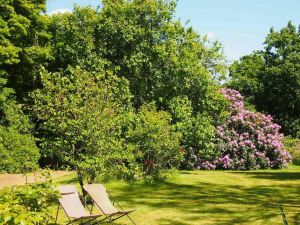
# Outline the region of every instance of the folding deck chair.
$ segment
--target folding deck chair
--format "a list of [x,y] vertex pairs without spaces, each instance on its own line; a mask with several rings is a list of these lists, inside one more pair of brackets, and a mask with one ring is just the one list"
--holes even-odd
[[[130,221],[135,225],[137,225],[135,223],[128,214],[132,213],[136,209],[128,210],[123,210],[119,204],[115,201],[111,202],[109,198],[110,197],[112,197],[102,184],[87,184],[83,186],[84,189],[92,199],[93,202],[96,206],[103,214],[106,218],[103,219],[98,222],[107,222],[113,224],[113,220],[114,221],[124,216],[127,216]],[[112,203],[116,203],[121,210],[116,209]]]
[[97,214],[93,215],[86,210],[82,204],[80,200],[78,192],[75,186],[71,185],[63,185],[58,188],[59,192],[60,192],[61,196],[59,199],[59,203],[57,211],[56,216],[55,224],[57,224],[57,220],[60,207],[63,209],[69,220],[70,221],[66,224],[73,224],[78,222],[82,225],[89,224],[92,222],[99,224],[97,220],[97,218],[98,218],[104,215]]

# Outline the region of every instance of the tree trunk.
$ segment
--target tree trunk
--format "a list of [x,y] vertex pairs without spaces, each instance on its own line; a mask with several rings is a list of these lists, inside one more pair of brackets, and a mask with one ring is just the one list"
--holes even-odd
[[87,194],[87,193],[84,189],[83,187],[84,183],[83,173],[79,170],[77,168],[77,172],[78,180],[79,184],[80,184],[83,196],[84,200],[85,198]]

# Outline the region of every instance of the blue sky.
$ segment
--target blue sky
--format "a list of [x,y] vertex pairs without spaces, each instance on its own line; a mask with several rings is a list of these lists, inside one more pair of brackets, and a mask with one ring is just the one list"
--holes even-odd
[[[300,0],[178,0],[176,13],[176,17],[181,19],[182,22],[190,21],[189,24],[202,35],[208,34],[211,40],[219,40],[223,44],[226,57],[229,61],[237,59],[243,55],[251,53],[253,50],[262,49],[265,37],[272,26],[277,30],[286,25],[290,19],[297,27],[300,23]],[[72,10],[74,4],[78,4],[84,6],[90,5],[95,7],[99,4],[100,0],[47,0],[47,9],[48,13],[54,12],[58,10]]]

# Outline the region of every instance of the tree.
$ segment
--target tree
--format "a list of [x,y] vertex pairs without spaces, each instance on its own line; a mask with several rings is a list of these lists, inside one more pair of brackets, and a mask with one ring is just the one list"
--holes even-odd
[[248,101],[256,106],[258,110],[267,112],[273,116],[275,120],[283,127],[283,131],[288,135],[292,135],[299,138],[300,132],[300,46],[300,30],[297,31],[296,27],[289,21],[288,25],[277,32],[272,29],[266,38],[264,50],[242,58],[231,66],[230,75],[232,78],[228,85],[237,89],[246,96]]
[[[3,44],[1,54],[1,73],[7,77],[9,87],[15,88],[17,100],[33,110],[31,115],[36,126],[36,135],[43,159],[66,164],[78,169],[79,175],[87,171],[93,181],[96,171],[104,171],[113,163],[118,166],[118,171],[136,164],[139,160],[130,153],[134,148],[123,141],[130,129],[130,115],[135,118],[137,131],[131,130],[133,135],[150,140],[142,128],[160,137],[165,130],[154,123],[147,121],[152,116],[162,120],[160,125],[165,125],[167,136],[161,139],[169,143],[165,156],[160,144],[155,145],[156,154],[168,162],[167,155],[174,159],[178,149],[177,134],[182,132],[177,124],[176,133],[170,123],[177,123],[175,116],[169,120],[168,110],[173,116],[170,105],[174,98],[184,98],[190,103],[192,120],[186,123],[185,138],[192,136],[188,141],[180,141],[185,147],[191,145],[197,148],[210,148],[211,144],[204,144],[205,140],[212,140],[213,129],[204,130],[220,123],[226,104],[219,92],[215,77],[225,73],[225,62],[220,43],[216,42],[210,43],[207,38],[202,37],[191,28],[174,19],[174,15],[176,4],[176,0],[104,0],[97,10],[90,7],[75,7],[72,13],[46,15],[42,13],[45,9],[45,0],[33,1],[29,0],[11,1],[5,0],[0,9],[0,37]],[[139,111],[144,110],[143,106],[153,102],[156,110],[150,110],[149,115],[144,118],[141,113],[135,114],[134,110]],[[168,167],[159,162],[158,169],[148,169],[154,171]],[[169,142],[170,138],[176,140],[173,147]],[[147,149],[139,151],[147,155]],[[208,153],[211,149],[200,149]],[[149,148],[154,146],[148,142]],[[141,124],[148,124],[144,128]]]
[[26,172],[31,171],[37,168],[37,163],[40,156],[39,150],[36,146],[34,137],[32,135],[32,126],[30,125],[28,117],[24,115],[21,109],[21,106],[17,104],[13,96],[14,92],[12,89],[5,86],[7,80],[0,78],[0,147],[0,172],[7,172],[11,173],[16,172]]
[[93,66],[99,57],[97,47],[95,45],[95,31],[97,23],[97,11],[90,7],[85,7],[75,6],[75,7],[72,13],[55,14],[49,17],[49,31],[51,34],[51,44],[53,51],[53,56],[55,60],[51,61],[47,68],[50,72],[56,72],[62,69],[66,69],[69,65],[74,67],[79,66],[85,69],[88,69]]
[[45,45],[49,37],[44,31],[44,23],[40,14],[45,8],[45,0],[33,1],[29,0],[15,1],[3,0],[0,5],[0,111],[1,115],[0,122],[0,137],[1,141],[0,148],[0,155],[1,159],[0,166],[0,171],[9,172],[26,172],[35,169],[40,156],[38,148],[36,147],[35,140],[32,135],[33,128],[29,122],[29,118],[23,114],[24,107],[17,103],[26,95],[30,89],[36,85],[37,68],[41,64],[49,57],[49,50]]
[[43,88],[37,90],[32,93],[32,97],[34,101],[33,109],[35,114],[39,121],[39,132],[43,134],[40,145],[42,149],[42,154],[56,156],[62,162],[77,170],[80,184],[83,185],[83,177],[86,176],[92,182],[99,173],[104,174],[117,170],[118,166],[130,158],[130,153],[123,147],[123,143],[121,138],[122,128],[123,113],[130,110],[130,100],[131,96],[128,87],[128,83],[125,79],[116,77],[109,71],[104,71],[100,64],[98,69],[91,73],[84,70],[79,67],[74,68],[70,67],[64,72],[49,73],[45,69],[41,75]]
[[262,100],[262,96],[261,96],[263,88],[263,84],[260,80],[260,74],[264,67],[264,60],[262,54],[259,52],[254,52],[253,54],[244,56],[239,60],[241,61],[236,61],[230,66],[229,71],[232,78],[230,81],[229,86],[237,90],[240,90],[245,98],[247,103],[253,104]]
[[207,39],[201,37],[191,27],[187,28],[182,25],[180,21],[174,21],[174,15],[176,2],[172,0],[152,0],[144,1],[140,0],[128,1],[113,1],[105,0],[98,17],[98,21],[96,29],[96,45],[98,50],[101,55],[115,66],[119,67],[118,75],[126,77],[130,83],[130,89],[134,97],[134,106],[138,108],[145,103],[156,102],[157,106],[162,109],[166,109],[168,103],[173,97],[187,95],[192,102],[195,111],[206,110],[207,103],[216,92],[212,87],[216,84],[211,74],[223,73],[225,69],[225,64],[221,49],[221,45],[217,42],[210,45]]
[[45,0],[19,0],[17,1],[3,0],[0,5],[0,72],[8,81],[7,85],[15,90],[18,99],[23,101],[23,97],[26,97],[29,91],[31,91],[39,85],[39,77],[38,71],[40,65],[46,65],[49,60],[51,60],[51,49],[49,43],[50,36],[47,30],[47,20],[40,13],[45,11]]
[[181,22],[174,20],[175,0],[153,0],[143,1],[139,0],[129,1],[108,1],[104,0],[99,11],[91,8],[75,7],[73,13],[59,14],[50,17],[50,31],[53,38],[51,43],[55,60],[46,68],[50,71],[54,72],[68,67],[68,65],[74,66],[78,65],[87,70],[92,71],[96,60],[104,60],[108,62],[107,67],[115,72],[118,76],[126,78],[129,82],[130,90],[133,95],[133,104],[137,110],[144,103],[155,102],[160,109],[166,109],[169,102],[173,97],[187,95],[192,102],[194,111],[204,111],[211,106],[210,101],[214,101],[214,97],[218,91],[213,75],[224,74],[226,68],[221,46],[219,42],[211,43],[205,38],[199,35],[191,28],[184,27]]
[[[181,143],[184,159],[181,165],[181,168],[188,169],[193,169],[196,162],[194,161],[198,158],[201,158],[203,160],[207,160],[215,157],[219,153],[215,150],[216,128],[214,127],[220,124],[223,119],[224,123],[227,116],[226,110],[218,115],[218,119],[214,121],[212,116],[208,112],[202,113],[198,113],[195,115],[193,115],[193,110],[191,102],[187,97],[176,97],[169,102],[169,109],[168,109],[171,113],[173,121],[175,125],[176,130],[182,134]],[[219,100],[218,103],[224,102]],[[223,106],[226,108],[226,105]]]

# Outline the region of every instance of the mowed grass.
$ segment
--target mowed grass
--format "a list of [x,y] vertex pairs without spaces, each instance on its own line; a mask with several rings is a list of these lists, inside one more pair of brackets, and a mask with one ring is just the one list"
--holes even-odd
[[[114,182],[106,183],[105,185],[119,203],[125,208],[134,208],[138,210],[132,214],[132,218],[140,225],[153,225],[157,224],[161,225],[216,224],[260,224],[267,225],[282,224],[282,220],[278,204],[283,204],[289,224],[300,224],[300,166],[290,166],[290,169],[240,172],[228,171],[181,171],[166,181],[151,183],[138,183],[130,184],[123,182]],[[69,176],[60,179],[59,183],[63,184],[76,182],[75,176]],[[59,220],[61,225],[67,220],[62,211],[60,212]],[[130,224],[126,218],[120,220],[117,224]]]

